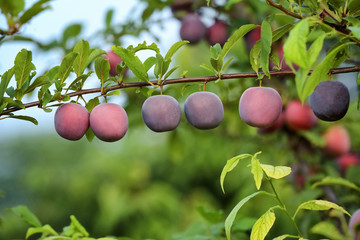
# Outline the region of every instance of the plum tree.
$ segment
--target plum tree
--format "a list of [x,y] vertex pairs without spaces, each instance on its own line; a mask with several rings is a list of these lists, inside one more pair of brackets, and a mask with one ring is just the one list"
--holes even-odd
[[228,38],[228,24],[225,22],[218,19],[216,19],[214,24],[207,28],[206,35],[205,34],[206,39],[210,45],[214,45],[217,43],[218,43],[222,46],[224,45]]
[[110,71],[109,72],[110,76],[116,76],[118,74],[116,70],[116,66],[122,62],[122,58],[114,52],[111,50],[112,51],[108,51],[104,58],[109,60],[110,67]]
[[204,23],[201,20],[198,14],[192,13],[190,13],[183,18],[180,30],[180,36],[182,40],[187,40],[191,43],[189,44],[194,44],[198,42],[204,38],[206,33],[206,27]]
[[59,107],[56,111],[54,119],[54,123],[56,132],[62,137],[66,139],[74,141],[81,139],[89,128],[89,113],[87,109],[81,105],[76,103],[65,103]]
[[288,127],[293,130],[309,130],[313,128],[317,125],[317,118],[312,111],[311,107],[307,104],[306,103],[302,104],[300,100],[291,100],[287,105],[285,111],[285,121]]
[[147,99],[143,104],[141,112],[142,112],[142,116],[143,120],[147,126],[147,127],[156,132],[162,132],[169,131],[175,129],[178,125],[181,119],[181,109],[179,104],[177,100],[171,96],[165,95],[158,95],[156,96],[152,96]]
[[341,155],[347,153],[350,149],[350,138],[347,129],[345,128],[341,125],[332,125],[327,129],[323,135],[323,139],[325,140],[325,151],[327,154],[336,156]]
[[186,118],[191,125],[199,129],[211,129],[216,127],[222,122],[224,115],[224,110],[223,105],[219,97],[215,94],[211,92],[204,91],[202,92],[196,92],[191,94],[186,100],[184,104],[184,111]]
[[96,137],[103,141],[109,142],[113,142],[121,139],[126,134],[128,127],[128,118],[125,110],[120,106],[116,104],[112,103],[105,103],[98,105],[91,111],[90,116],[90,126],[94,133]]
[[349,228],[349,232],[353,235],[354,239],[354,240],[358,240],[359,227],[360,221],[360,209],[357,209],[352,215],[349,221],[348,228]]
[[359,159],[358,155],[357,155],[353,153],[345,153],[337,158],[336,161],[339,166],[341,172],[344,173],[345,173],[347,169],[351,166],[354,166],[359,164]]
[[315,115],[320,119],[326,121],[336,121],[344,117],[349,107],[350,97],[349,91],[347,87],[343,83],[336,81],[324,81],[317,85],[313,93],[309,97],[309,103]]
[[256,127],[263,128],[268,127],[276,122],[280,115],[282,111],[282,101],[281,97],[278,92],[274,89],[269,87],[252,87],[247,89],[246,89],[240,98],[239,105],[239,110],[240,118],[246,123],[251,126]]

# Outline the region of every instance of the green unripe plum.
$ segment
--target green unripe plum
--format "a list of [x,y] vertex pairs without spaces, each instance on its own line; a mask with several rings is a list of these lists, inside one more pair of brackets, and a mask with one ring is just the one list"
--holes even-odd
[[81,105],[76,103],[65,103],[58,108],[55,114],[54,121],[55,129],[58,134],[62,137],[66,139],[74,141],[81,139],[89,128],[89,113],[87,109]]
[[184,104],[184,111],[186,118],[190,124],[196,128],[204,130],[216,128],[222,121],[224,116],[224,112],[223,105],[219,97],[215,94],[211,92],[204,91],[202,92],[196,92],[190,95],[186,100]]
[[269,87],[252,87],[245,90],[240,99],[239,104],[239,110],[240,118],[247,124],[251,126],[261,128],[265,128],[270,126],[276,122],[280,115],[282,111],[282,101],[281,97],[278,92],[274,89]]
[[157,96],[152,96],[147,99],[144,103],[142,107],[142,117],[147,127],[156,132],[162,132],[174,130],[178,125],[181,119],[181,109],[179,104],[176,99],[170,96],[166,95],[155,95]]
[[96,137],[103,141],[108,142],[112,142],[117,141],[124,137],[128,129],[128,118],[125,110],[119,105],[112,103],[104,103],[99,105],[98,105],[91,111],[90,118],[90,126],[94,133]]

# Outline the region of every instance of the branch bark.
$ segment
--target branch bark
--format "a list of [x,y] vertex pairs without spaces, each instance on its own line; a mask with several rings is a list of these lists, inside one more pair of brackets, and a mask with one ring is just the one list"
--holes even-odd
[[[205,82],[205,83],[218,80],[219,78],[216,76],[204,76],[200,77],[189,77],[170,79],[165,81],[160,84],[162,85],[166,85],[183,83],[200,82]],[[119,89],[128,88],[143,87],[155,85],[155,86],[159,86],[158,81],[152,81],[148,82],[135,82],[123,83],[119,85],[109,86],[111,87],[106,88],[105,93],[115,90]],[[234,79],[253,78],[257,78],[258,74],[254,72],[244,73],[223,74],[220,79],[223,80]],[[354,72],[360,72],[360,66],[352,66],[354,67],[349,67],[335,68],[330,70],[328,74],[338,74]],[[98,88],[91,89],[85,89],[67,94],[70,97],[79,96],[94,93],[100,93],[102,89]],[[278,71],[270,71],[270,75],[273,77],[287,76],[291,76],[296,75],[290,70],[282,70]],[[22,110],[22,108],[14,107],[4,110],[1,114],[0,112],[0,116],[8,114],[17,111]],[[36,106],[40,107],[40,101],[35,101],[28,103],[24,104],[25,108],[35,107]],[[311,74],[312,70],[308,73]]]

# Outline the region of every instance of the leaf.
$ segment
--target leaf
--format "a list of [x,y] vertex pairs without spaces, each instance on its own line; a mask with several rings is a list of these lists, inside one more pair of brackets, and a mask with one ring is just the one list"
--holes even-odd
[[272,34],[272,42],[274,42],[280,39],[283,35],[287,33],[292,29],[294,25],[292,24],[288,24],[284,25],[274,30]]
[[336,240],[341,240],[346,239],[346,237],[342,235],[339,231],[336,226],[329,222],[320,222],[311,228],[311,232],[317,234],[322,235],[329,238],[329,239]]
[[36,78],[34,82],[25,90],[24,94],[26,94],[30,93],[36,89],[34,88],[37,88],[45,84],[49,83],[49,82],[45,76],[38,76],[40,77]]
[[298,236],[288,235],[290,234],[286,234],[279,236],[273,239],[274,240],[283,240],[287,238],[298,238]]
[[269,67],[269,56],[271,51],[272,37],[272,31],[270,23],[266,21],[263,21],[261,27],[261,44],[260,61],[260,65],[263,71],[268,78],[270,78]]
[[145,67],[140,60],[135,54],[124,48],[117,46],[113,46],[112,49],[115,53],[119,55],[134,74],[137,77],[142,81],[148,82],[149,78]]
[[230,63],[234,58],[235,57],[230,57],[223,66],[222,68],[222,72],[224,72],[224,71]]
[[46,224],[46,225],[39,227],[32,227],[28,229],[26,235],[26,239],[27,239],[31,236],[38,233],[44,233],[48,235],[49,234],[56,236],[58,236],[58,234],[50,225]]
[[31,71],[36,69],[32,61],[32,52],[25,49],[22,49],[17,55],[14,62],[15,64],[15,79],[17,83],[17,89],[21,89],[23,85],[27,82],[30,76]]
[[19,205],[19,206],[11,208],[12,211],[19,216],[26,222],[32,226],[37,227],[41,227],[42,225],[42,224],[38,218],[25,206],[23,205]]
[[0,104],[2,101],[2,99],[5,93],[7,88],[14,73],[14,67],[13,67],[7,71],[1,76],[0,87]]
[[327,35],[324,33],[317,37],[317,38],[311,45],[307,53],[307,57],[308,63],[309,68],[313,67],[312,66],[316,61],[322,49],[324,40]]
[[201,206],[197,208],[198,211],[204,219],[211,223],[218,223],[223,221],[223,215],[224,215],[223,211],[219,210],[214,210],[204,206]]
[[74,230],[74,231],[82,234],[82,236],[87,237],[89,236],[89,234],[86,230],[80,223],[73,214],[72,216],[71,214],[70,218],[71,220],[70,229]]
[[290,174],[291,172],[291,168],[286,166],[275,166],[264,164],[260,164],[261,167],[268,177],[276,179],[279,179],[284,177]]
[[149,45],[144,41],[143,43],[139,44],[135,47],[134,48],[131,44],[127,49],[130,51],[135,54],[137,52],[143,50],[152,50],[156,52],[156,53],[160,53],[160,50],[156,44],[157,43],[153,43]]
[[75,60],[78,55],[78,53],[74,52],[70,52],[64,57],[60,65],[60,66],[58,74],[58,78],[60,79],[60,83],[62,83],[66,80],[69,75],[71,71]]
[[81,33],[82,27],[82,25],[80,24],[72,24],[68,26],[67,26],[64,31],[63,34],[62,39],[61,41],[63,46],[66,47],[66,42],[67,42],[69,38],[73,38],[77,36]]
[[178,65],[174,67],[167,72],[164,77],[164,80],[168,79],[173,72],[177,70],[180,66]]
[[328,176],[315,183],[312,185],[312,189],[313,188],[320,186],[328,185],[332,186],[336,186],[336,185],[350,188],[360,192],[360,188],[355,184],[343,178],[339,177],[334,177]]
[[78,54],[74,61],[73,65],[76,75],[79,76],[82,74],[85,69],[87,65],[87,61],[89,57],[90,53],[90,47],[88,42],[84,40],[80,40],[75,46],[73,50],[73,52],[78,53]]
[[102,55],[105,55],[106,53],[107,52],[101,49],[90,49],[90,54],[87,60],[87,62],[86,66],[89,66],[91,62],[95,60],[98,57]]
[[253,174],[256,186],[257,189],[259,190],[261,186],[263,177],[263,171],[259,160],[254,156],[253,156],[251,160],[251,173]]
[[266,192],[262,191],[258,191],[244,198],[233,208],[228,216],[225,221],[225,226],[226,236],[228,240],[232,239],[231,238],[231,228],[234,222],[236,216],[241,207],[247,202],[254,197],[260,194],[266,194]]
[[171,59],[176,52],[183,46],[189,43],[189,41],[181,40],[183,41],[179,41],[173,44],[168,51],[165,56],[165,60],[171,60]]
[[360,40],[360,26],[355,26],[357,27],[349,27],[349,28],[352,32],[356,38]]
[[143,66],[144,64],[145,68],[146,72],[150,70],[150,68],[154,66],[156,64],[157,60],[157,58],[152,56],[148,58],[144,61]]
[[50,9],[50,6],[46,5],[45,4],[52,0],[39,0],[39,1],[33,4],[30,8],[25,11],[19,19],[19,23],[23,24],[26,23],[32,19],[32,18],[45,10]]
[[0,8],[3,14],[6,15],[10,15],[15,17],[24,9],[25,5],[25,0],[10,0],[12,1],[6,0],[0,0]]
[[248,154],[243,154],[236,156],[228,160],[223,169],[220,178],[220,182],[222,190],[225,193],[223,184],[226,176],[228,172],[232,171],[237,165],[239,161],[239,160],[244,159],[250,157],[252,157],[252,155]]
[[105,25],[108,30],[111,26],[111,24],[113,17],[114,11],[113,9],[109,9],[106,13],[105,20]]
[[222,59],[226,58],[225,57],[231,49],[233,47],[242,39],[244,35],[245,35],[252,30],[257,27],[258,27],[258,25],[250,24],[246,24],[248,25],[243,25],[238,29],[229,37],[227,41],[224,45],[222,49],[221,56]]
[[251,240],[261,240],[265,239],[266,236],[273,225],[275,221],[276,218],[274,212],[271,210],[269,210],[259,218],[254,225],[251,232],[250,239]]
[[307,36],[309,33],[309,26],[308,19],[304,19],[304,20],[299,21],[291,31],[290,30],[289,36],[287,40],[284,45],[284,50],[285,58],[290,61],[293,62],[301,67],[306,68],[308,68],[306,46]]
[[213,68],[216,69],[216,72],[219,73],[222,67],[223,63],[223,59],[221,57],[221,52],[222,50],[220,44],[219,45],[218,43],[213,46],[210,46],[210,62]]
[[323,211],[331,209],[334,209],[339,210],[344,213],[350,216],[350,214],[344,209],[336,204],[335,203],[324,200],[311,200],[301,204],[297,209],[293,217],[295,219],[296,216],[298,212],[302,209],[317,211]]
[[261,45],[261,41],[257,41],[254,45],[253,47],[250,51],[250,63],[253,70],[258,74],[260,65],[260,59]]
[[210,72],[211,72],[211,73],[216,75],[218,72],[216,71],[217,70],[212,67],[212,66],[205,64],[201,64],[200,67]]
[[17,115],[10,115],[9,118],[13,118],[21,120],[23,120],[31,122],[36,125],[38,125],[39,124],[37,120],[34,118],[29,116]]
[[101,83],[101,89],[103,89],[104,85],[104,84],[107,80],[109,78],[110,64],[108,60],[102,57],[98,57],[95,61],[95,71],[98,78],[100,79]]

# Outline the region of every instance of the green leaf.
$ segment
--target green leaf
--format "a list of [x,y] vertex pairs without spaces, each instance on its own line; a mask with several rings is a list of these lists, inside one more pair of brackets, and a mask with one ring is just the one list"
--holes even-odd
[[14,67],[7,71],[1,76],[0,89],[0,104],[2,101],[2,99],[5,93],[7,88],[14,73]]
[[156,52],[156,53],[160,53],[160,50],[156,44],[157,43],[153,43],[149,45],[144,41],[143,43],[139,44],[135,47],[131,46],[133,45],[128,46],[127,50],[128,50],[135,54],[137,52],[143,50],[152,50]]
[[221,57],[221,52],[222,50],[220,44],[219,45],[218,43],[213,46],[210,46],[210,61],[213,68],[216,69],[216,72],[219,73],[222,67],[223,63],[223,59]]
[[70,52],[64,57],[61,63],[58,74],[58,78],[60,79],[60,83],[64,83],[65,79],[66,80],[69,75],[71,71],[75,60],[78,55],[78,53],[74,52]]
[[239,161],[239,160],[244,159],[250,157],[252,157],[252,155],[248,154],[242,154],[237,156],[236,156],[228,160],[223,169],[221,173],[220,180],[221,187],[223,192],[225,193],[223,184],[226,176],[228,172],[232,171],[237,165]]
[[31,93],[33,91],[38,87],[39,87],[45,84],[49,83],[49,82],[45,76],[38,76],[40,77],[36,78],[34,82],[28,87],[24,93],[25,94]]
[[32,226],[37,227],[41,227],[42,225],[42,224],[38,218],[25,206],[21,205],[19,205],[19,206],[11,208],[12,211],[19,216],[26,222]]
[[[225,6],[225,9],[228,10],[230,10],[233,5],[239,2],[241,2],[244,0],[231,0],[227,1],[227,2]],[[210,3],[210,0],[209,1]]]
[[266,21],[263,21],[261,27],[261,44],[260,61],[260,65],[263,71],[268,78],[270,78],[269,67],[269,56],[271,51],[272,39],[272,31],[270,23]]
[[122,58],[125,63],[134,74],[137,77],[142,81],[149,82],[149,78],[145,67],[138,57],[133,53],[126,49],[118,46],[114,46],[113,45],[112,50]]
[[323,236],[327,237],[332,240],[341,240],[346,239],[346,237],[342,235],[339,231],[336,226],[329,222],[320,222],[311,228],[311,232],[315,234],[323,235]]
[[108,79],[109,77],[110,65],[108,60],[102,57],[98,57],[95,61],[95,71],[98,78],[100,79],[101,83],[101,88],[103,89],[104,84]]
[[227,67],[234,58],[235,57],[230,57],[223,66],[222,68],[222,72],[224,72]]
[[298,236],[288,235],[290,234],[286,234],[279,236],[273,239],[274,240],[283,240],[287,238],[300,238]]
[[91,62],[92,62],[98,57],[102,55],[105,55],[106,53],[107,52],[101,49],[90,49],[90,54],[87,60],[87,62],[86,66],[89,66]]
[[258,74],[260,65],[260,59],[261,45],[261,41],[257,41],[253,47],[250,51],[250,63],[253,70]]
[[297,209],[293,217],[294,218],[295,218],[298,212],[303,209],[317,211],[323,211],[331,209],[334,209],[339,210],[344,213],[350,216],[350,214],[344,209],[336,204],[335,203],[324,200],[311,200],[301,204]]
[[339,177],[334,177],[328,176],[315,183],[312,186],[312,188],[316,188],[315,187],[327,185],[332,186],[336,186],[336,185],[350,188],[360,192],[360,188],[355,184],[343,178]]
[[226,236],[228,240],[232,239],[231,238],[231,228],[234,222],[236,216],[241,207],[247,202],[254,197],[260,194],[267,194],[267,192],[261,191],[257,192],[256,192],[242,199],[232,210],[228,216],[225,221],[225,226]]
[[307,37],[309,33],[309,26],[308,19],[304,19],[304,20],[299,21],[291,31],[290,30],[289,36],[287,40],[284,45],[284,50],[285,58],[290,61],[293,62],[301,67],[306,68],[308,68],[308,63],[306,47]]
[[197,208],[198,212],[200,213],[202,217],[211,223],[218,223],[223,221],[223,215],[224,215],[223,211],[219,210],[214,210],[204,206],[201,206]]
[[176,52],[183,46],[189,43],[189,41],[181,40],[183,41],[179,41],[173,44],[168,51],[165,56],[165,60],[171,60],[171,59]]
[[12,118],[22,120],[28,121],[36,125],[38,125],[38,121],[34,118],[29,116],[17,115],[11,115],[7,117]]
[[253,156],[251,160],[251,173],[253,174],[256,186],[257,189],[259,190],[261,186],[263,177],[263,171],[260,162],[256,157],[257,156]]
[[212,66],[205,64],[201,64],[200,67],[208,71],[212,74],[216,74],[214,75],[218,74],[217,70],[212,67]]
[[3,14],[6,15],[10,14],[10,15],[15,17],[24,9],[25,5],[25,0],[10,0],[12,1],[6,0],[0,0],[0,8]]
[[25,11],[19,19],[19,23],[23,24],[26,23],[32,19],[32,18],[45,10],[50,9],[50,5],[44,5],[52,0],[39,0],[39,1],[33,4],[30,8]]
[[264,164],[260,164],[261,167],[268,177],[276,179],[279,179],[284,177],[290,174],[291,172],[291,168],[286,166],[275,166]]
[[81,234],[82,236],[87,237],[89,236],[89,234],[86,230],[80,223],[73,214],[72,216],[71,214],[70,218],[71,220],[70,229]]
[[80,40],[75,46],[73,50],[73,52],[78,53],[78,54],[74,61],[73,65],[76,75],[79,76],[81,75],[87,66],[88,60],[90,53],[90,47],[88,42],[84,40]]
[[352,32],[356,38],[360,40],[360,26],[355,26],[357,27],[349,27],[349,28]]
[[232,34],[231,37],[229,37],[227,41],[224,45],[222,49],[221,56],[222,59],[224,60],[225,57],[231,49],[233,47],[242,39],[244,35],[245,35],[252,30],[257,27],[258,27],[258,25],[250,24],[246,24],[248,25],[243,25]]
[[174,67],[167,72],[164,77],[164,80],[168,79],[173,72],[177,70],[180,66],[178,65]]
[[26,239],[35,234],[40,233],[44,233],[48,235],[49,234],[56,236],[58,236],[58,234],[50,225],[46,224],[46,225],[39,227],[32,227],[28,229],[26,235]]
[[154,66],[156,64],[157,60],[157,58],[152,56],[148,58],[144,61],[143,66],[144,64],[145,68],[146,72],[150,70],[150,68]]
[[297,93],[299,97],[303,104],[305,100],[305,98],[303,93],[304,87],[304,86],[308,78],[308,73],[309,75],[310,70],[305,68],[300,67],[295,76],[295,80]]
[[155,78],[159,78],[159,74],[161,77],[167,70],[165,68],[165,63],[164,59],[161,54],[157,53],[156,56],[156,61],[157,59],[156,64],[154,70],[154,75],[157,77]]
[[15,79],[17,83],[17,89],[21,89],[22,88],[24,84],[26,84],[29,79],[31,71],[36,69],[32,61],[32,52],[25,49],[22,49],[17,55],[14,62],[15,64]]
[[287,33],[292,29],[294,25],[292,24],[288,24],[284,25],[274,30],[272,34],[272,42],[274,42],[280,39],[283,35]]
[[111,24],[113,17],[114,11],[113,9],[109,9],[106,13],[105,20],[105,25],[108,30],[111,26]]
[[265,239],[266,236],[273,225],[275,221],[276,218],[274,212],[271,210],[269,210],[259,218],[254,225],[251,232],[250,239],[251,240],[261,240]]
[[77,36],[81,33],[82,27],[82,25],[80,24],[72,24],[68,26],[67,26],[64,31],[63,34],[62,39],[61,41],[64,46],[65,48],[66,46],[66,42],[67,42],[69,38],[73,38]]

